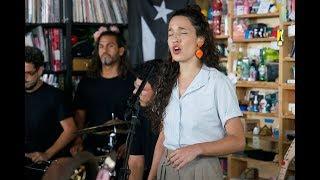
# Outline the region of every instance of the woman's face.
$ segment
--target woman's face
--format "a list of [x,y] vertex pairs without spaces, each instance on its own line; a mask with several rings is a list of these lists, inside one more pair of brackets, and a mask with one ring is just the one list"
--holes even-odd
[[198,45],[202,45],[204,43],[200,44],[201,40],[196,35],[196,31],[195,29],[187,17],[183,16],[175,16],[170,20],[168,28],[168,44],[171,55],[173,60],[179,62],[183,62],[196,59],[195,53],[198,48]]

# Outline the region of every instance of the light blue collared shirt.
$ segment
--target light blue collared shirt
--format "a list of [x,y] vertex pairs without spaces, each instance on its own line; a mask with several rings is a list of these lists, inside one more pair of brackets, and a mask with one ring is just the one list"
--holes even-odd
[[179,93],[178,82],[173,89],[170,100],[165,112],[164,121],[164,136],[165,134],[164,146],[169,149],[174,150],[181,147],[198,143],[215,141],[223,138],[226,134],[224,126],[227,120],[235,117],[242,116],[242,112],[240,110],[237,97],[235,92],[235,88],[232,84],[228,77],[214,68],[210,68],[205,65],[203,65],[201,69],[189,86],[183,95],[179,99]]

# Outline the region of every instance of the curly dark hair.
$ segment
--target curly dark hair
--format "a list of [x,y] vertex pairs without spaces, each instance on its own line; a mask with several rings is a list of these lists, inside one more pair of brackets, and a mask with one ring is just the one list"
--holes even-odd
[[[148,73],[152,66],[153,67],[154,67],[153,71],[150,74],[147,81],[151,86],[151,87],[154,92],[154,94],[157,94],[157,90],[159,86],[160,82],[161,71],[164,61],[161,59],[153,59],[137,66],[134,71],[137,78],[141,80],[143,80],[147,78]],[[162,127],[161,125],[162,117],[156,110],[160,108],[154,108],[157,107],[162,104],[160,103],[156,103],[153,98],[152,98],[150,103],[145,108],[145,114],[151,122],[151,126],[153,131],[159,133]]]
[[25,62],[28,63],[32,63],[36,69],[37,69],[42,66],[44,65],[44,58],[43,54],[40,49],[36,48],[37,47],[25,46]]
[[[175,11],[171,17],[169,23],[173,17],[178,16],[182,16],[187,17],[195,29],[197,37],[204,37],[204,43],[202,47],[203,55],[200,61],[207,66],[215,68],[220,71],[223,71],[223,69],[219,62],[218,51],[214,43],[213,34],[205,17],[201,12],[200,6],[196,5],[189,5],[182,9]],[[168,60],[164,62],[161,72],[162,75],[159,84],[158,91],[154,98],[154,102],[161,102],[160,105],[153,107],[158,114],[164,117],[165,115],[165,110],[168,104],[171,97],[171,93],[173,88],[177,81],[180,71],[179,63],[172,60],[172,57],[169,51]]]
[[125,57],[126,57],[126,44],[125,40],[120,33],[111,31],[104,31],[106,32],[102,32],[95,43],[94,51],[93,54],[92,61],[87,72],[87,76],[92,78],[96,78],[100,77],[100,74],[102,70],[102,65],[99,54],[99,43],[102,36],[112,36],[116,37],[117,43],[119,48],[123,47],[125,50],[124,54],[121,56],[120,57],[119,68],[118,66],[119,75],[120,77],[125,78],[130,68],[130,66]]

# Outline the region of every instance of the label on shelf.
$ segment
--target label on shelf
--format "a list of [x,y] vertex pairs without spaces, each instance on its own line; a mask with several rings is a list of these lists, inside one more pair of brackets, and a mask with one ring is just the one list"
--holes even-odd
[[289,84],[295,84],[295,79],[288,79],[287,82]]
[[289,26],[288,27],[288,36],[290,37],[294,37],[295,35],[295,25],[294,24]]

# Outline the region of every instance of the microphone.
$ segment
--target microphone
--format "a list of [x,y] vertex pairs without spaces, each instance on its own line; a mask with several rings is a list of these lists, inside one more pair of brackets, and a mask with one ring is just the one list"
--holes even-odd
[[135,92],[137,93],[132,94],[128,100],[127,103],[128,108],[127,109],[125,115],[125,120],[127,120],[126,118],[131,114],[133,109],[134,109],[135,105],[137,105],[139,97],[146,84],[149,79],[152,72],[154,68],[154,66],[151,66],[145,78],[140,85],[137,91]]

